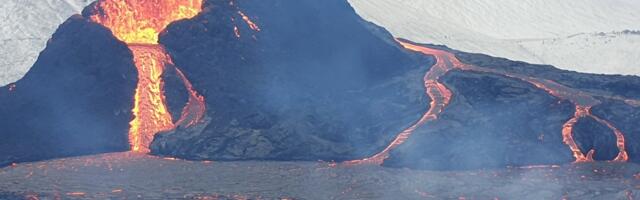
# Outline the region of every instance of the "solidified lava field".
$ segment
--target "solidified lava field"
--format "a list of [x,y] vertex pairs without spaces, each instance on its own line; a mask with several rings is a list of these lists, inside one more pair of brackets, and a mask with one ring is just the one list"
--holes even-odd
[[375,166],[346,166],[320,162],[229,162],[189,161],[157,157],[135,153],[115,153],[99,155],[19,164],[0,169],[0,199],[632,199],[640,196],[640,165],[603,162],[557,166],[533,166],[521,168],[511,168],[465,171],[428,171],[386,168]]

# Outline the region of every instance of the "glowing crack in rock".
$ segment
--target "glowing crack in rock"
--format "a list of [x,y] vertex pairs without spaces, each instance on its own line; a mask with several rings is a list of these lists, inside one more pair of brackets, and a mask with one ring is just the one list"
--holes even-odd
[[[234,9],[238,9],[237,13],[240,17],[246,24],[248,28],[255,32],[260,32],[261,28],[247,15],[244,12],[240,11],[238,7],[231,1],[230,4],[232,6],[236,8]],[[231,16],[231,20],[234,25],[233,31],[236,38],[240,38],[241,36],[240,29],[238,25],[236,23],[236,18]],[[256,39],[256,35],[253,35],[253,38]]]
[[[418,128],[430,121],[436,120],[438,116],[450,102],[453,95],[448,88],[437,80],[448,72],[453,69],[468,71],[491,73],[520,80],[528,83],[548,93],[553,96],[562,100],[568,100],[576,106],[576,110],[573,117],[566,122],[561,131],[563,137],[563,141],[569,148],[573,154],[576,162],[584,162],[593,161],[593,157],[595,149],[590,150],[585,156],[581,151],[578,145],[573,138],[573,129],[576,123],[582,118],[589,117],[606,126],[613,131],[616,138],[616,145],[619,151],[618,155],[612,160],[616,162],[627,162],[628,156],[625,146],[624,134],[611,123],[594,115],[590,111],[591,107],[598,105],[602,102],[594,98],[595,95],[567,87],[550,80],[536,78],[508,72],[465,64],[458,60],[454,54],[446,51],[413,44],[412,43],[395,40],[406,49],[435,57],[436,63],[424,76],[424,82],[427,95],[431,98],[430,109],[413,125],[399,133],[393,141],[384,149],[378,153],[370,157],[358,160],[347,161],[343,163],[347,165],[370,164],[381,165],[389,156],[390,151],[396,148],[405,142],[413,133]],[[600,95],[599,96],[611,99],[622,100],[629,105],[638,106],[638,100]]]
[[251,29],[257,32],[261,31],[260,27],[249,18],[246,14],[241,11],[238,11],[238,13],[247,24],[249,27]]
[[148,152],[150,143],[156,133],[173,129],[178,125],[192,126],[203,119],[205,109],[204,98],[198,94],[182,72],[176,67],[177,72],[189,92],[189,99],[178,122],[174,124],[171,115],[168,111],[164,94],[164,82],[162,78],[166,65],[174,65],[169,55],[165,52],[164,47],[158,44],[159,33],[171,23],[178,20],[192,18],[201,12],[202,0],[101,0],[95,6],[95,14],[91,16],[91,20],[110,29],[115,37],[128,44],[129,48],[133,54],[135,64],[138,71],[138,82],[134,98],[134,106],[133,111],[134,119],[130,122],[129,139],[132,151],[139,152]]

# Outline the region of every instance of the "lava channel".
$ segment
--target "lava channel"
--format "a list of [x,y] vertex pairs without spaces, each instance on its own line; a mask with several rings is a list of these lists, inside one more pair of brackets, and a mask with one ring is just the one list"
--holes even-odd
[[451,91],[443,84],[439,82],[439,78],[443,76],[452,69],[460,67],[459,63],[451,62],[452,60],[446,57],[447,55],[434,50],[403,42],[397,41],[406,48],[414,51],[418,51],[428,55],[432,55],[435,57],[436,61],[435,65],[427,72],[423,78],[426,93],[431,99],[429,110],[415,123],[408,128],[399,133],[391,143],[384,149],[380,152],[370,157],[358,160],[345,161],[345,165],[357,165],[364,164],[381,165],[389,156],[389,152],[405,142],[415,130],[430,121],[437,119],[444,109],[450,102],[452,97]]
[[[625,147],[625,143],[624,134],[611,123],[594,115],[590,112],[590,108],[600,104],[601,102],[594,98],[594,95],[564,86],[550,80],[536,78],[494,69],[480,67],[463,63],[457,59],[455,55],[449,52],[417,45],[407,42],[396,40],[399,43],[406,49],[435,57],[437,63],[424,75],[424,81],[427,95],[432,99],[430,109],[413,125],[399,133],[393,141],[384,149],[380,152],[370,157],[358,160],[347,161],[343,163],[347,165],[370,164],[381,165],[389,156],[390,151],[395,148],[404,143],[417,128],[432,120],[436,120],[438,116],[449,103],[453,95],[446,86],[437,80],[453,69],[497,74],[527,82],[557,98],[564,100],[568,100],[576,106],[576,110],[573,117],[564,124],[562,131],[563,141],[569,148],[572,152],[576,162],[586,162],[593,161],[593,155],[596,150],[590,150],[585,156],[581,151],[573,138],[573,127],[582,117],[590,117],[612,130],[616,137],[616,145],[620,152],[613,161],[620,162],[625,162],[629,159]],[[637,105],[638,100],[621,99],[631,105]],[[607,98],[620,100],[620,97],[603,96]]]
[[169,24],[175,21],[194,17],[201,12],[202,0],[100,0],[94,7],[95,14],[91,16],[91,20],[104,26],[111,30],[114,36],[128,45],[133,54],[134,62],[138,71],[138,82],[134,98],[134,106],[133,111],[134,119],[130,122],[129,141],[133,152],[148,152],[150,143],[156,133],[173,129],[179,125],[192,126],[203,119],[205,108],[204,98],[198,94],[182,72],[176,66],[177,72],[183,81],[189,93],[189,100],[183,111],[180,119],[174,125],[171,115],[168,111],[164,94],[164,82],[162,78],[166,64],[174,65],[163,46],[158,44],[159,33],[165,29]]

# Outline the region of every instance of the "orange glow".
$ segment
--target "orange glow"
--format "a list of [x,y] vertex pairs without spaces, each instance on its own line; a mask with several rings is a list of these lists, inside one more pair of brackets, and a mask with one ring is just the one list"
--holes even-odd
[[606,126],[613,131],[614,134],[616,138],[616,145],[619,150],[619,153],[613,161],[618,162],[624,162],[628,161],[628,154],[626,150],[624,134],[618,129],[609,122],[589,113],[590,118],[591,117],[600,123]]
[[191,83],[187,78],[182,71],[176,68],[177,73],[183,82],[189,94],[189,99],[185,107],[182,112],[181,117],[176,124],[178,126],[182,126],[189,127],[201,122],[202,122],[205,114],[206,108],[204,97],[198,94],[193,87]]
[[436,120],[445,107],[450,103],[452,96],[451,91],[443,84],[437,81],[438,79],[452,69],[454,69],[458,63],[448,61],[447,55],[431,49],[398,41],[402,45],[406,48],[412,50],[435,56],[436,60],[436,64],[427,72],[423,79],[426,93],[431,99],[429,110],[413,125],[399,133],[393,141],[382,151],[368,158],[358,160],[354,160],[345,162],[346,165],[370,164],[377,165],[381,165],[389,156],[389,152],[405,142],[415,130],[430,121]]
[[202,0],[103,0],[96,3],[96,10],[103,13],[91,16],[92,20],[109,28],[118,39],[127,43],[152,44],[157,44],[159,33],[165,29],[169,24],[175,21],[195,17],[201,10]]
[[613,161],[618,162],[624,162],[628,161],[628,154],[626,151],[625,143],[624,134],[609,122],[591,114],[590,109],[592,108],[576,105],[576,111],[573,118],[566,122],[563,128],[562,132],[563,138],[563,142],[568,145],[573,153],[576,162],[586,162],[593,161],[593,155],[595,152],[595,150],[590,150],[586,156],[581,152],[573,138],[573,128],[580,118],[589,117],[606,126],[613,131],[616,138],[616,145],[619,150],[619,153]]
[[239,30],[237,26],[234,26],[234,33],[237,38],[240,38],[241,36]]
[[[165,29],[171,22],[196,16],[201,10],[202,0],[101,0],[95,5],[96,13],[90,19],[110,29],[115,37],[128,44],[134,58],[134,62],[138,70],[138,82],[134,98],[134,107],[132,111],[135,117],[130,123],[129,140],[133,152],[147,152],[155,134],[159,132],[175,129],[171,115],[167,108],[164,93],[164,84],[162,77],[166,64],[173,64],[170,57],[158,42],[159,33]],[[191,84],[182,73],[178,71],[190,94],[189,102],[185,108],[179,123],[187,121],[188,125],[192,125],[200,121],[204,115],[204,98],[196,93]]]
[[173,129],[174,128],[172,118],[167,108],[164,93],[162,76],[166,62],[169,63],[169,58],[162,48],[156,45],[132,45],[128,47],[132,50],[134,57],[134,61],[138,70],[138,84],[135,96],[135,103],[133,113],[135,117],[130,124],[129,138],[133,151],[148,152],[148,147],[156,133]]
[[[596,150],[590,150],[587,155],[583,154],[574,140],[572,135],[574,126],[580,118],[586,117],[590,117],[611,129],[614,133],[617,139],[616,144],[619,150],[619,155],[612,161],[621,162],[625,162],[629,159],[625,147],[625,143],[624,134],[609,122],[594,115],[590,112],[591,107],[602,103],[591,95],[581,91],[571,88],[565,86],[550,80],[540,79],[493,69],[464,64],[460,61],[451,53],[441,50],[433,49],[398,41],[402,45],[408,49],[421,52],[427,55],[432,55],[436,57],[437,62],[432,69],[427,74],[431,79],[435,79],[447,72],[453,67],[461,70],[483,72],[496,74],[521,80],[527,82],[557,98],[570,101],[576,106],[576,111],[573,117],[563,125],[562,134],[564,143],[568,146],[577,162],[586,162],[593,161],[593,156]],[[627,104],[632,105],[638,100],[625,100]],[[620,99],[613,97],[608,97],[614,99]]]
[[[358,160],[348,161],[344,163],[348,165],[359,164],[374,164],[381,165],[389,156],[389,152],[406,141],[413,132],[419,127],[430,121],[437,119],[439,115],[451,100],[452,94],[443,83],[438,82],[438,79],[443,76],[451,70],[455,69],[496,74],[520,80],[531,84],[537,88],[543,90],[553,96],[562,100],[568,100],[576,106],[576,111],[573,117],[564,124],[562,130],[563,142],[568,146],[577,162],[586,162],[593,161],[593,157],[596,149],[592,149],[584,155],[573,138],[573,128],[580,118],[586,117],[590,117],[594,119],[599,123],[605,125],[614,132],[619,153],[613,161],[618,162],[625,162],[629,159],[625,146],[624,134],[609,122],[594,115],[590,111],[591,107],[602,103],[592,95],[582,91],[567,87],[550,80],[536,78],[518,74],[502,71],[496,69],[480,67],[463,63],[452,53],[442,50],[421,46],[397,40],[396,41],[406,49],[435,57],[436,63],[425,75],[424,81],[427,94],[432,100],[430,109],[425,113],[419,121],[397,135],[397,136],[385,149],[371,157]],[[624,100],[628,105],[640,105],[640,101],[636,100],[625,99],[618,97],[604,96],[607,98],[620,100]]]
[[81,197],[85,195],[85,193],[83,192],[70,192],[65,194],[69,195],[67,196]]
[[241,11],[238,11],[238,13],[247,24],[249,27],[251,29],[258,32],[261,31],[260,27],[255,23],[245,14]]

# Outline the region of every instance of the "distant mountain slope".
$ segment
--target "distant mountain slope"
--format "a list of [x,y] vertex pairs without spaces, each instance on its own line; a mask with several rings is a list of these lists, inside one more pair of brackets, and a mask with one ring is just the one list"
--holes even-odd
[[58,26],[72,15],[78,13],[87,5],[89,0],[8,0],[0,2],[0,47],[0,86],[16,81],[22,77],[36,61],[38,55],[44,48],[46,43]]
[[640,35],[629,32],[623,34],[623,30],[640,30],[640,12],[640,1],[622,0],[601,1],[595,0],[572,1],[536,0],[513,1],[503,0],[455,0],[446,2],[433,0],[349,0],[359,14],[366,19],[386,28],[396,36],[424,43],[441,44],[463,51],[487,54],[537,64],[549,64],[563,69],[592,73],[640,75],[640,48]]

